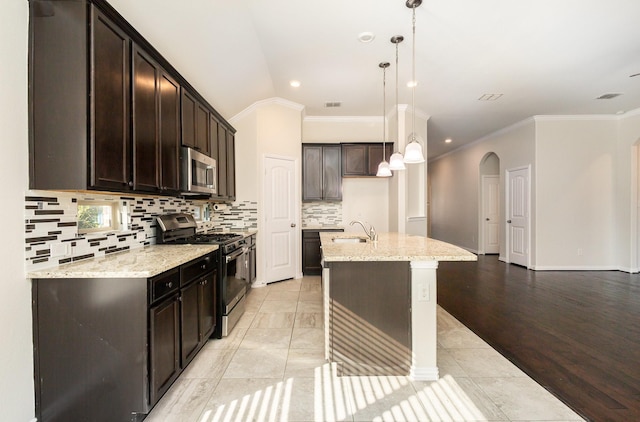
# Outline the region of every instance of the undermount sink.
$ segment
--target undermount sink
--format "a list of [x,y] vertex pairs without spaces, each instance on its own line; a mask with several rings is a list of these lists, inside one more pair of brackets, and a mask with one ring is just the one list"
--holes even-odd
[[331,240],[335,243],[366,243],[367,239],[366,238],[358,237],[336,237]]

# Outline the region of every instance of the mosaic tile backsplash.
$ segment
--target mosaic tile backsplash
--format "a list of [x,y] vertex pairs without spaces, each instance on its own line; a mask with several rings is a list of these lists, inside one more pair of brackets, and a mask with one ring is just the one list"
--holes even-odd
[[302,202],[302,227],[321,226],[331,226],[342,225],[342,202]]
[[[189,212],[201,216],[204,221],[198,223],[198,231],[243,231],[249,229],[257,229],[257,203],[249,201],[221,204],[170,197],[144,197],[110,194],[45,191],[28,191],[25,197],[25,249],[26,271],[47,268],[83,259],[103,256],[107,254],[141,247],[155,243],[156,215],[173,212]],[[78,234],[77,206],[79,201],[118,201],[122,223],[121,230],[105,233]]]

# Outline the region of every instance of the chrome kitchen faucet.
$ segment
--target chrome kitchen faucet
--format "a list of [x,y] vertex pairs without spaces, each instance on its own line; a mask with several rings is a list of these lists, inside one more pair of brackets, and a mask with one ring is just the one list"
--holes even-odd
[[[371,241],[376,241],[378,240],[378,236],[376,231],[373,225],[372,224],[367,222],[363,223],[362,221],[358,220],[354,220],[350,222],[350,226],[356,223],[360,224],[367,235]],[[369,226],[369,229],[366,228],[365,223]]]

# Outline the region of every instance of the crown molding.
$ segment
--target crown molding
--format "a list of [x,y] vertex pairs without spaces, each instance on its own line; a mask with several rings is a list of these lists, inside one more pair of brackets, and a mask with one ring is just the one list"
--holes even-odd
[[271,105],[278,105],[292,109],[304,113],[305,106],[285,99],[280,97],[274,97],[261,100],[257,101],[252,104],[228,120],[233,124],[233,123],[243,119],[249,114],[264,106]]

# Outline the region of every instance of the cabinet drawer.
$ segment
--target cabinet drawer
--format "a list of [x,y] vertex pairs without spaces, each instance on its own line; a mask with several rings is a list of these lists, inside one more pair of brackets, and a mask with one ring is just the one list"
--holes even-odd
[[150,279],[150,298],[149,302],[152,303],[178,290],[180,285],[180,274],[179,269],[175,268]]
[[180,268],[180,280],[184,286],[194,279],[204,275],[216,269],[216,264],[215,253],[212,253],[185,264]]

